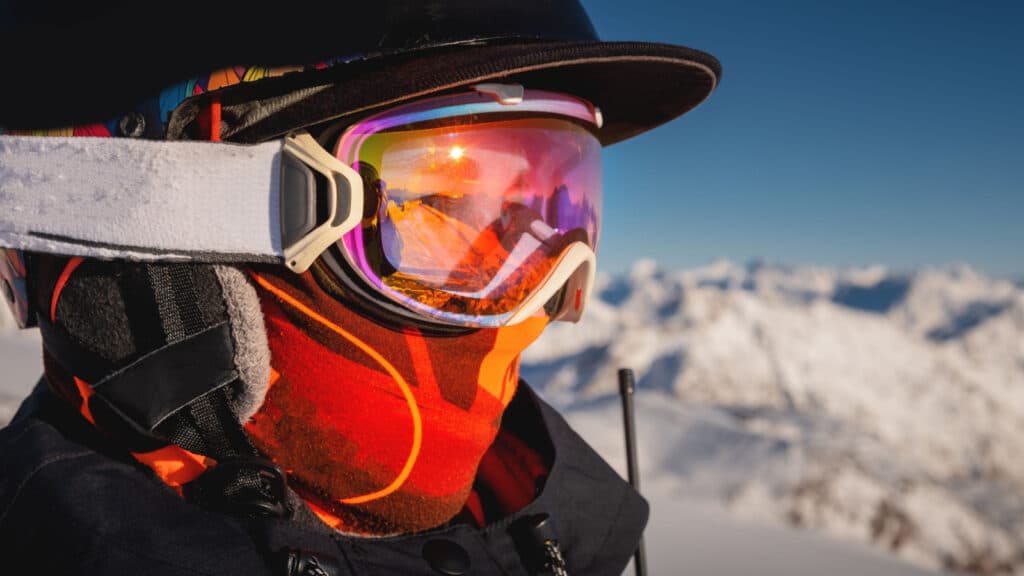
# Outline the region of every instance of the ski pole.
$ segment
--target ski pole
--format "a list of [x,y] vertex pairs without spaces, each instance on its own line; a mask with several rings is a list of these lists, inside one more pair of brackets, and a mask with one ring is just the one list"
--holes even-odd
[[[633,371],[627,367],[618,371],[620,395],[622,399],[626,446],[628,479],[633,488],[639,493],[640,488],[635,437],[635,426],[633,402],[633,394],[635,386]],[[643,537],[641,536],[634,557],[635,572],[637,576],[646,576],[646,563]]]

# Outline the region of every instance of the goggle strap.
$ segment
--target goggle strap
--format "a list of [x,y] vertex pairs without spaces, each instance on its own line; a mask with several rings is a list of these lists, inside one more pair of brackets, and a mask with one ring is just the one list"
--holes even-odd
[[257,145],[84,137],[0,136],[0,247],[81,257],[151,261],[283,262],[297,272],[304,271],[321,252],[357,224],[362,212],[362,181],[358,174],[322,149],[308,134],[301,134]]

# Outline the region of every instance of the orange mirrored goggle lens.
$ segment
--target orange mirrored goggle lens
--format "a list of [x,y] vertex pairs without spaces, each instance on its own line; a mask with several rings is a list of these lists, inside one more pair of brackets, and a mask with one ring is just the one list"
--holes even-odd
[[[350,127],[339,142],[336,157],[361,172],[367,201],[362,225],[344,236],[338,244],[346,259],[363,279],[392,300],[429,317],[456,324],[499,325],[543,283],[568,246],[579,241],[596,250],[601,210],[600,144],[578,113],[569,115],[564,109],[592,110],[579,100],[563,98],[535,101],[529,113],[516,113],[516,108],[485,100],[486,96],[464,95],[411,111],[400,109]],[[483,99],[474,113],[460,113],[464,100]],[[448,110],[449,114],[436,114],[437,109]]]

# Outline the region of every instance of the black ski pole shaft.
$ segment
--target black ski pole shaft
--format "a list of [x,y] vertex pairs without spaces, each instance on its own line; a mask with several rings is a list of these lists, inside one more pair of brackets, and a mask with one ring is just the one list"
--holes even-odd
[[[637,457],[633,394],[635,387],[633,371],[627,368],[623,368],[618,371],[620,393],[622,400],[626,446],[628,480],[636,491],[640,492],[639,474]],[[646,576],[646,563],[644,541],[641,535],[634,557],[635,572],[637,576]]]

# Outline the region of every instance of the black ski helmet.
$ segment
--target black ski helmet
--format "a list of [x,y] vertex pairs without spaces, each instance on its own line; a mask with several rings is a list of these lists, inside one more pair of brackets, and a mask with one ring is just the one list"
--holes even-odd
[[620,141],[673,119],[701,103],[714,89],[721,73],[718,61],[706,53],[680,46],[643,42],[601,42],[579,0],[380,0],[359,3],[295,0],[275,6],[224,0],[182,0],[165,6],[108,0],[86,5],[68,0],[16,0],[0,9],[0,51],[6,83],[0,94],[0,125],[8,129],[43,129],[110,121],[153,110],[140,110],[143,101],[158,99],[165,87],[223,67],[297,65],[297,73],[238,84],[186,97],[145,128],[145,137],[175,139],[195,137],[195,123],[205,101],[215,96],[222,107],[222,139],[255,143],[300,128],[447,89],[507,77],[530,87],[573,93],[598,105],[606,121],[599,135],[604,145]]

